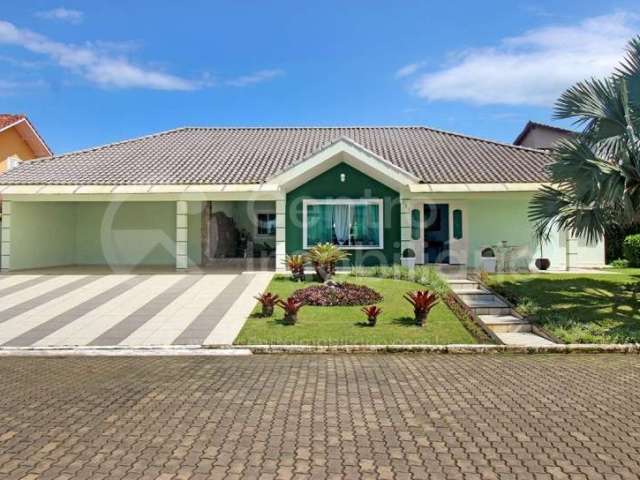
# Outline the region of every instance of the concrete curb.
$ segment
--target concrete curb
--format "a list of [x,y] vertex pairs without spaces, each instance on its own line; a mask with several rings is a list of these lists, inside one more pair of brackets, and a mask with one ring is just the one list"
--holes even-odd
[[212,345],[123,347],[119,346],[99,347],[0,347],[0,357],[22,357],[105,356],[241,356],[255,354],[349,354],[420,353],[443,354],[576,354],[584,353],[595,354],[611,353],[640,354],[640,344],[581,344],[534,346],[470,344],[472,345],[242,345]]
[[497,345],[471,344],[473,345],[336,345],[332,346],[322,345],[250,345],[217,347],[219,346],[204,346],[211,349],[222,348],[230,349],[237,348],[249,349],[253,354],[306,354],[361,353],[428,353],[451,354],[480,354],[517,353],[521,354],[572,353],[640,353],[640,344],[563,344],[539,346]]

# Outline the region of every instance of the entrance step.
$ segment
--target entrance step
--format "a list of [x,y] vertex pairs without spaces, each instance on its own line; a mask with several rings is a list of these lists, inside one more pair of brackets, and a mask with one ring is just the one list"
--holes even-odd
[[527,320],[511,315],[480,315],[479,317],[493,332],[498,333],[521,332],[530,332],[532,329],[531,325]]
[[496,332],[496,334],[503,343],[507,345],[541,346],[550,345],[554,345],[554,343],[544,338],[529,332]]
[[479,283],[475,281],[466,279],[452,279],[448,281],[448,283],[452,290],[456,291],[456,292],[460,290],[477,289],[479,288]]
[[461,297],[464,302],[470,308],[478,315],[507,315],[511,313],[511,308],[502,301],[493,295],[485,295],[480,299],[468,300]]
[[475,289],[453,290],[463,301],[468,302],[493,302],[491,303],[499,302],[504,303],[490,291],[480,288]]

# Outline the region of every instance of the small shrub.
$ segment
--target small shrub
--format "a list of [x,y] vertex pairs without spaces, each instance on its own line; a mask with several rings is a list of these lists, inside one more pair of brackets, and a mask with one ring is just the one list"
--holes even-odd
[[310,248],[306,256],[307,260],[313,265],[319,279],[323,282],[330,279],[335,274],[336,264],[348,258],[350,254],[342,250],[336,246],[328,242],[326,243],[319,243]]
[[519,301],[516,307],[519,313],[525,317],[535,315],[541,308],[531,299],[526,297],[522,297]]
[[297,321],[297,314],[300,309],[303,305],[303,302],[297,301],[291,297],[289,297],[285,300],[280,299],[277,303],[284,311],[284,323],[288,325],[294,325]]
[[370,326],[375,326],[377,322],[377,317],[382,313],[382,309],[375,305],[367,306],[361,309],[367,316],[367,321]]
[[631,265],[627,259],[619,259],[621,258],[614,260],[610,263],[611,268],[622,269],[627,268]]
[[279,295],[270,293],[271,292],[266,292],[255,297],[262,305],[262,317],[269,317],[273,315],[274,307],[280,299]]
[[288,269],[291,273],[292,279],[297,281],[304,280],[305,276],[304,272],[305,260],[302,255],[292,255],[286,257],[284,261]]
[[297,301],[303,302],[307,305],[320,306],[343,306],[364,305],[373,304],[381,301],[383,298],[378,292],[366,286],[353,284],[345,282],[344,283],[315,285],[294,291],[291,297]]
[[403,297],[412,304],[414,308],[415,320],[417,325],[422,326],[425,322],[428,315],[432,308],[438,303],[439,299],[437,294],[427,290],[410,292]]
[[640,267],[640,234],[636,234],[634,235],[630,235],[626,237],[623,243],[623,250],[625,259],[628,260],[630,266],[635,267]]

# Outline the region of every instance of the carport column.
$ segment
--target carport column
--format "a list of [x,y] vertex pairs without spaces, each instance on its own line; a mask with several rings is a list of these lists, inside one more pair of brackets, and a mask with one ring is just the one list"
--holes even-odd
[[400,256],[402,253],[406,248],[413,248],[413,242],[411,238],[411,201],[405,198],[400,197],[401,206],[400,210],[401,222],[401,243]]
[[285,261],[286,255],[285,230],[286,220],[286,200],[276,200],[275,204],[276,206],[276,240],[275,244],[276,250],[276,255],[275,259],[276,263],[276,271],[280,271],[282,272],[286,271]]
[[1,231],[0,260],[0,271],[10,271],[10,238],[11,216],[11,201],[2,201],[2,227]]
[[176,202],[176,270],[188,269],[188,252],[187,248],[188,242],[188,205],[186,201],[181,200]]

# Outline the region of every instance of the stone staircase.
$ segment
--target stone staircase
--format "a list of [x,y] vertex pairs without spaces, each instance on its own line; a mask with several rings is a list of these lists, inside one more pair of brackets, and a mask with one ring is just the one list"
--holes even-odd
[[448,277],[448,282],[454,292],[503,343],[509,345],[552,345],[552,342],[532,332],[532,325],[525,319],[521,317],[506,303],[476,281],[464,278]]

